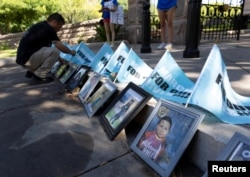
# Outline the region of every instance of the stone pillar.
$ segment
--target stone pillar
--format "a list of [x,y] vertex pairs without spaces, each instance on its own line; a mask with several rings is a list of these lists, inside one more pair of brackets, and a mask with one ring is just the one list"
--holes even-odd
[[143,42],[141,41],[142,35],[141,29],[142,17],[142,10],[143,0],[128,0],[128,13],[127,26],[126,30],[128,35],[127,36],[127,40],[131,43],[135,44]]
[[185,44],[186,34],[187,19],[188,5],[188,1],[186,0],[177,0],[177,8],[175,13],[174,24],[174,33],[173,40],[174,44],[183,45]]

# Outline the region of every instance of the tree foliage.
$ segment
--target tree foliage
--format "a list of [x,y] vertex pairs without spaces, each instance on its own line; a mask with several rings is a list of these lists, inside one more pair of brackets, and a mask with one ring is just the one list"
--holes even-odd
[[59,7],[62,14],[65,18],[68,24],[69,23],[74,23],[88,20],[98,18],[100,18],[100,15],[98,11],[100,9],[100,5],[99,0],[91,0],[93,1],[85,0],[60,0]]
[[23,31],[33,24],[39,21],[46,20],[49,14],[56,12],[61,13],[64,17],[67,23],[74,23],[83,21],[91,19],[100,18],[101,14],[97,11],[100,9],[100,0],[90,0],[92,1],[86,0],[0,0],[0,34],[3,34]]
[[3,34],[13,32],[19,32],[25,30],[29,26],[34,23],[40,20],[45,18],[48,14],[56,10],[57,11],[58,10],[56,5],[54,1],[42,0],[0,0],[0,29],[1,34]]

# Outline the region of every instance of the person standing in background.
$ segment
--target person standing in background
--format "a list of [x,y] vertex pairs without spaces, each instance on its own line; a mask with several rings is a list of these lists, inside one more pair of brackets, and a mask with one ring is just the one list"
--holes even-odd
[[[175,13],[177,6],[177,0],[158,0],[157,6],[159,19],[160,19],[161,37],[161,44],[156,48],[159,50],[163,49],[170,50],[171,50],[172,46],[173,35],[174,31],[173,30],[173,21]],[[168,39],[166,44],[166,21],[167,22],[167,26],[168,28],[167,33]]]
[[[113,12],[117,10],[118,4],[117,0],[102,0],[101,2],[101,6],[102,6],[101,10],[98,11],[101,12],[102,12],[102,16],[104,24],[105,31],[106,35],[107,42],[109,43],[111,47],[114,47],[115,35],[115,29],[114,24],[110,22],[110,12]],[[111,39],[110,41],[110,37],[111,35]]]

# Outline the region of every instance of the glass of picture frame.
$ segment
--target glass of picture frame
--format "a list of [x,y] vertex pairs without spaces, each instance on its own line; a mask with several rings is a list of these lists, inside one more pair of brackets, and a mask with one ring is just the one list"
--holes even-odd
[[153,169],[160,175],[163,176],[168,177],[171,173],[184,151],[187,147],[195,133],[199,124],[204,119],[204,114],[195,111],[188,108],[186,108],[182,105],[174,103],[164,100],[158,100],[158,101],[152,112],[147,119],[147,120],[133,142],[130,147],[133,151]]
[[68,67],[68,65],[66,64],[61,64],[57,71],[56,70],[55,76],[57,79],[61,79],[60,78],[64,73],[67,69]]
[[[250,137],[248,137],[238,132],[235,132],[231,139],[230,139],[216,159],[217,162],[228,161],[250,161]],[[206,171],[203,176],[204,177],[208,177],[208,171]]]
[[90,71],[90,67],[86,66],[81,66],[75,74],[71,77],[66,86],[66,89],[71,92],[77,87],[78,87],[81,82],[86,78],[89,71]]
[[89,75],[88,79],[84,84],[78,94],[78,97],[81,103],[84,104],[86,100],[92,92],[96,87],[100,81],[101,80],[101,76],[100,74],[95,72],[91,72]]
[[66,70],[60,78],[59,80],[62,84],[66,84],[67,82],[70,78],[77,70],[79,67],[78,65],[74,64],[69,64],[68,68]]
[[62,64],[60,61],[57,61],[51,68],[50,73],[51,71],[51,74],[55,75],[58,70]]
[[106,101],[114,94],[117,89],[117,86],[112,82],[108,79],[106,79],[98,89],[94,92],[92,96],[88,98],[86,102],[84,103],[84,107],[86,112],[88,116],[88,117],[92,117],[98,110],[99,108],[103,106]]
[[101,122],[104,127],[109,138],[112,140],[118,135],[137,114],[144,107],[147,102],[151,97],[151,95],[135,84],[131,82],[121,91],[121,92],[110,104],[107,109],[105,109],[103,114],[100,119]]

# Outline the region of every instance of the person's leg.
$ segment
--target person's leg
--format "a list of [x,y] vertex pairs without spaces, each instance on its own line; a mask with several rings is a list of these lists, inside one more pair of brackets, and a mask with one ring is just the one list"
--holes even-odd
[[115,35],[115,25],[111,23],[110,23],[111,37],[111,47],[114,47]]
[[164,49],[164,48],[166,44],[166,15],[165,11],[161,10],[158,9],[158,14],[160,22],[161,38],[161,44],[156,48],[159,49]]
[[167,30],[168,35],[168,45],[165,47],[167,47],[167,49],[169,44],[169,48],[170,48],[172,47],[173,35],[174,35],[173,24],[174,15],[176,10],[176,7],[174,7],[170,8],[167,12],[167,20],[168,32]]
[[104,25],[106,36],[107,43],[110,43],[110,26],[109,28],[110,23],[108,19],[104,20]]
[[33,72],[37,77],[44,79],[47,77],[52,67],[58,59],[60,54],[60,52],[57,48],[53,47],[43,47],[38,51],[33,54],[30,58],[26,65],[26,68],[30,70],[29,71]]

